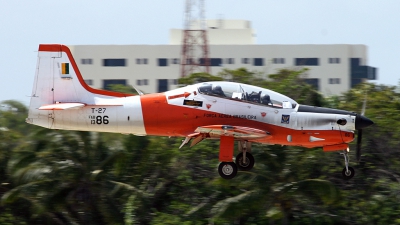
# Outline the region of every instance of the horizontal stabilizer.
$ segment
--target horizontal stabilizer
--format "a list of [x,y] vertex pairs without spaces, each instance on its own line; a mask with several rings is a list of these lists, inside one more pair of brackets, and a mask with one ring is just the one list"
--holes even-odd
[[56,104],[46,105],[39,107],[39,110],[60,110],[73,109],[77,109],[85,106],[87,104],[79,103],[58,103]]

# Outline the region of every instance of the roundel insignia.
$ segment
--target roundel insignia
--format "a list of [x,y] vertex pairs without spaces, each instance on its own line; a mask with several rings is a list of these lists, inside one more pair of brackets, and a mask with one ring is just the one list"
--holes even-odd
[[268,114],[265,112],[261,112],[261,116],[264,117]]
[[211,108],[211,104],[206,104],[207,109],[210,109]]

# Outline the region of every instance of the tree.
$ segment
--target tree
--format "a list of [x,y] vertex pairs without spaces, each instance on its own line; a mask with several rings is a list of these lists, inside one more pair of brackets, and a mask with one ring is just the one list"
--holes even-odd
[[190,74],[190,76],[181,78],[179,78],[178,83],[181,85],[188,85],[202,82],[215,81],[222,81],[222,78],[218,77],[205,73],[192,73],[194,74]]
[[288,96],[297,101],[298,103],[303,104],[317,106],[325,106],[323,95],[305,81],[306,74],[309,68],[304,68],[300,70],[296,70],[282,69],[277,72],[279,73],[269,75],[270,81],[266,82],[264,87],[275,91]]
[[2,205],[21,200],[29,203],[32,215],[36,215],[37,222],[46,220],[56,224],[70,224],[79,223],[102,224],[107,223],[122,224],[122,217],[118,208],[119,203],[112,197],[117,193],[112,191],[115,186],[111,182],[115,176],[112,172],[113,165],[124,158],[124,152],[119,149],[109,148],[103,141],[100,133],[57,131],[46,130],[36,134],[34,143],[27,143],[19,148],[8,164],[8,170],[14,187],[2,196]]

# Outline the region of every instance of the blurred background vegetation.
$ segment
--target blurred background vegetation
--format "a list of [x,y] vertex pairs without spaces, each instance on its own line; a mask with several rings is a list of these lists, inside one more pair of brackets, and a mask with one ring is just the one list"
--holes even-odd
[[[290,97],[303,104],[343,109],[360,113],[365,96],[367,100],[366,116],[374,121],[375,125],[364,131],[361,163],[356,163],[354,152],[350,152],[352,165],[356,170],[355,178],[343,181],[341,174],[344,164],[343,157],[336,152],[324,153],[321,148],[311,149],[296,147],[274,146],[253,144],[252,152],[256,159],[256,164],[252,172],[240,172],[233,180],[225,180],[219,177],[217,170],[219,141],[205,141],[191,148],[186,146],[179,150],[182,138],[153,137],[89,132],[50,130],[26,124],[27,106],[12,100],[2,102],[0,113],[0,224],[185,224],[189,225],[200,224],[400,224],[400,140],[400,96],[395,87],[365,83],[340,96],[324,97],[303,81],[303,77],[307,70],[281,70],[265,79],[265,75],[241,68],[236,70],[225,70],[216,76],[198,73],[180,80],[181,85],[214,80],[226,80],[250,84],[274,90]],[[117,85],[111,88],[118,91],[135,93],[134,88]],[[355,143],[350,147],[355,150]]]

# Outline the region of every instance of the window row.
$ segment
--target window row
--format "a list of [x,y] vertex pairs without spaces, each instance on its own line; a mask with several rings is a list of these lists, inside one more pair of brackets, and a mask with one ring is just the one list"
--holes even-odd
[[340,84],[340,78],[329,78],[329,84]]
[[[157,92],[164,92],[169,90],[170,85],[177,85],[178,81],[177,79],[157,79],[155,81],[157,88]],[[126,79],[105,79],[107,80],[102,80],[103,84],[102,88],[106,90],[111,90],[112,85],[119,84],[124,85],[128,85],[128,83]],[[140,83],[144,83],[146,82],[148,84],[140,84],[143,85],[148,85],[149,83],[147,79],[143,79],[141,80],[137,80],[137,84]],[[87,84],[89,80],[86,80]]]
[[[294,66],[320,66],[320,58],[294,58]],[[127,59],[121,58],[114,58],[110,59],[102,59],[102,65],[108,67],[123,67],[127,66]],[[209,58],[209,62],[208,62],[210,66],[221,66],[224,64],[235,64],[235,58]],[[157,58],[157,65],[161,67],[165,67],[171,64],[180,64],[182,59],[176,58]],[[265,66],[264,58],[241,58],[241,64],[251,64],[254,66]],[[190,58],[186,59],[186,64],[193,64],[206,65],[204,58],[195,59]],[[146,58],[136,58],[135,60],[137,65],[145,65],[149,64],[149,60]],[[274,64],[285,64],[285,58],[274,58],[270,61]],[[340,64],[340,58],[328,58],[328,64]],[[93,59],[89,58],[81,58],[81,64],[93,64]]]
[[[168,90],[169,89],[169,85],[177,85],[178,83],[178,79],[158,79],[156,80],[157,88],[158,92],[163,92]],[[103,80],[103,89],[110,90],[109,85],[116,84],[128,85],[127,84],[127,80],[123,79],[119,79],[115,80]],[[315,78],[307,78],[309,79],[305,79],[305,82],[311,85],[316,89],[319,90],[319,80],[321,79]],[[141,86],[150,85],[150,83],[148,79],[139,79],[137,80],[136,81],[136,86]],[[328,83],[331,84],[339,84],[341,83],[341,79],[339,78],[329,78]],[[86,82],[86,84],[93,86],[94,84],[93,80],[92,79],[88,79],[84,81]],[[256,96],[256,94],[251,94],[246,96],[250,100],[253,95]]]
[[[127,85],[127,83],[125,79],[118,79],[116,80],[103,80],[103,82],[106,82],[102,85],[105,87],[102,88],[107,89],[107,86],[113,84],[118,84]],[[136,85],[139,86],[145,86],[150,84],[148,79],[139,79],[137,80],[136,81]],[[169,79],[167,83],[169,85],[177,85],[178,83],[178,79]],[[94,84],[93,80],[91,79],[86,79],[84,80],[87,85],[93,86]]]

